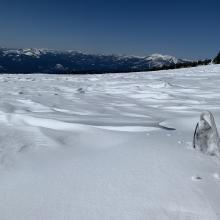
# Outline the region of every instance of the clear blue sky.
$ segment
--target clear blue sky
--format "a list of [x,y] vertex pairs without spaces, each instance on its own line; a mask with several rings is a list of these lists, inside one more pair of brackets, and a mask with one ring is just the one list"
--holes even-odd
[[209,58],[215,55],[220,48],[220,1],[206,0],[187,0],[183,1],[175,0],[154,0],[150,1],[146,0],[69,0],[0,0],[0,46],[5,47],[30,47],[60,49],[71,49],[94,53],[138,55],[142,56],[157,52],[160,53],[173,55],[182,58],[196,59],[199,58]]

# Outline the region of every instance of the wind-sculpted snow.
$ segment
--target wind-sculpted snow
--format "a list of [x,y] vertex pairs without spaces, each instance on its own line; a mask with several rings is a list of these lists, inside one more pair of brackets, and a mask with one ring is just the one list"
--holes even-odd
[[210,65],[210,66],[187,69],[141,73],[93,75],[0,75],[0,183],[0,211],[2,220],[45,220],[76,219],[85,220],[122,219],[137,219],[164,220],[168,219],[215,220],[220,219],[220,162],[219,158],[201,153],[193,148],[193,133],[201,112],[208,110],[212,112],[215,117],[218,130],[220,126],[220,65]]

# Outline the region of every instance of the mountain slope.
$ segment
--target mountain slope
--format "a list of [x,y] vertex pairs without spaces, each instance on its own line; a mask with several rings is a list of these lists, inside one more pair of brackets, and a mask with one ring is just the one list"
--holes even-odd
[[14,49],[0,48],[0,72],[2,73],[6,72],[11,73],[34,73],[38,72],[45,73],[69,73],[86,72],[90,73],[101,72],[118,72],[139,71],[150,70],[154,68],[168,67],[174,65],[181,63],[185,63],[189,62],[171,56],[156,54],[150,56],[144,57],[128,56],[106,55],[101,55],[87,54],[74,51],[62,51],[43,49]]

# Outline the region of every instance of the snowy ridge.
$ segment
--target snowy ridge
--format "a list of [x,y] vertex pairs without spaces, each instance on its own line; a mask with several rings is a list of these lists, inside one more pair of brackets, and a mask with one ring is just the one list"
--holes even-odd
[[176,58],[172,56],[166,55],[157,54],[153,54],[153,55],[147,57],[146,59],[149,63],[150,61],[150,66],[153,67],[158,67],[167,66],[181,62],[181,61]]
[[[165,55],[155,54],[146,57],[114,55],[92,54],[88,54],[80,52],[68,50],[64,51],[45,49],[14,49],[0,48],[0,65],[3,68],[0,68],[0,72],[17,73],[32,73],[36,72],[47,73],[72,72],[92,71],[93,72],[116,72],[141,71],[148,70],[154,68],[159,68],[176,64],[180,63],[189,62],[171,56]],[[57,65],[63,67],[61,68],[57,68]]]

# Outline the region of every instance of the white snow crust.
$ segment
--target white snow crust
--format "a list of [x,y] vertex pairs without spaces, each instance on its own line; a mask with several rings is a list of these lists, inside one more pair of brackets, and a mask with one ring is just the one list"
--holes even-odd
[[216,157],[207,155],[193,149],[192,144],[194,128],[199,120],[200,113],[206,110],[211,111],[215,117],[218,130],[220,126],[220,65],[206,66],[186,69],[136,73],[95,75],[45,75],[41,74],[23,75],[0,74],[0,220],[102,220],[106,219],[117,220],[220,220],[220,160]]

